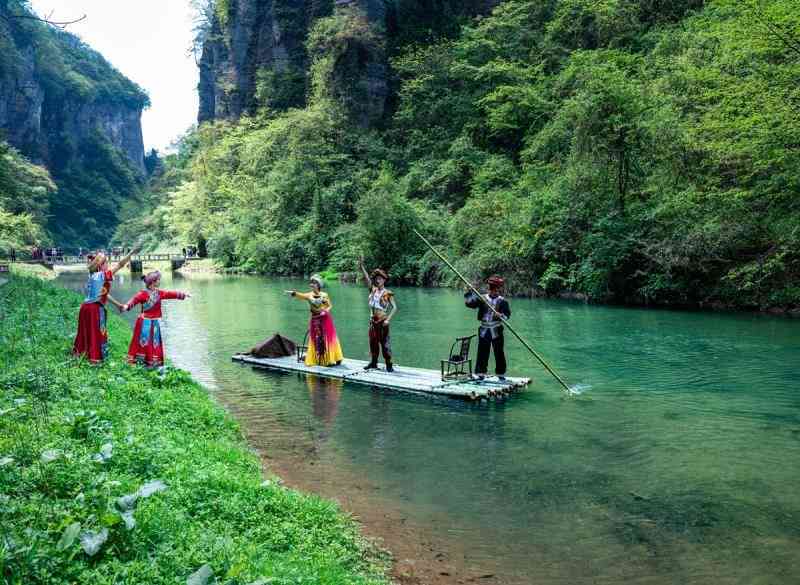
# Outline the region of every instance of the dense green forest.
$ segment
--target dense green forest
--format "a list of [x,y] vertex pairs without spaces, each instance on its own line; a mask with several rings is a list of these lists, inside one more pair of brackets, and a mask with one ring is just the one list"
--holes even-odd
[[21,250],[43,240],[46,236],[45,227],[53,193],[57,189],[46,169],[32,164],[6,143],[0,141],[0,251],[14,249]]
[[[315,21],[305,46],[310,60],[305,107],[275,111],[267,99],[258,113],[235,121],[213,121],[186,136],[176,153],[165,158],[148,195],[148,211],[120,226],[119,240],[145,233],[153,246],[203,240],[224,264],[279,275],[323,270],[352,271],[360,253],[389,270],[396,282],[425,284],[448,281],[449,276],[415,238],[410,227],[424,229],[474,279],[495,272],[508,276],[513,291],[542,294],[580,293],[599,301],[754,308],[800,305],[800,12],[793,0],[505,0],[488,17],[430,20],[427,28],[420,3],[412,3],[413,17],[399,13],[388,36],[351,9]],[[354,123],[353,108],[361,90],[356,74],[340,67],[353,50],[363,56],[386,55],[391,65],[391,107],[378,127]]]
[[119,209],[125,201],[137,195],[143,186],[143,170],[136,165],[143,153],[139,115],[149,101],[144,91],[117,71],[99,54],[74,35],[33,17],[28,2],[17,0],[0,0],[0,140],[4,141],[0,155],[12,161],[18,154],[7,155],[9,142],[27,159],[45,165],[57,187],[56,194],[47,186],[50,196],[28,190],[27,167],[11,162],[3,163],[4,182],[0,187],[0,202],[6,201],[6,212],[26,211],[30,204],[39,210],[30,217],[39,228],[33,232],[25,226],[25,217],[0,216],[0,230],[16,232],[15,240],[29,244],[31,239],[44,243],[72,246],[105,245],[119,221]]

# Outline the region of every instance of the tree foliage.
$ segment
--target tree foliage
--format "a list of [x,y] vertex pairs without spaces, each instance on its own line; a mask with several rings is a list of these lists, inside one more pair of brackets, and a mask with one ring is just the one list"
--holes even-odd
[[32,164],[5,142],[0,142],[0,253],[5,252],[12,248],[19,249],[41,242],[46,236],[45,225],[48,217],[52,195],[56,192],[56,187],[45,168]]

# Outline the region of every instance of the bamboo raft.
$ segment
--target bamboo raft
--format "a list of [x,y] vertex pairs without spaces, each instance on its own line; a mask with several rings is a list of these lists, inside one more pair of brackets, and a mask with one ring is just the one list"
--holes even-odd
[[238,354],[231,357],[235,361],[258,368],[314,375],[327,378],[339,379],[358,384],[407,392],[438,395],[474,401],[505,397],[521,390],[531,382],[529,378],[507,378],[503,381],[493,375],[482,380],[466,378],[442,380],[440,372],[426,369],[396,366],[391,374],[383,369],[364,370],[367,361],[345,359],[339,366],[307,366],[302,362],[298,362],[295,356],[276,358],[258,358],[243,354]]

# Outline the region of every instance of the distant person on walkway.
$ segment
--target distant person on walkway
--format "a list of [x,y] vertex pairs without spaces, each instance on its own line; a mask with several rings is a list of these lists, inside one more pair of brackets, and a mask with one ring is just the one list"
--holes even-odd
[[371,360],[364,369],[377,369],[380,352],[382,352],[387,372],[394,372],[393,366],[390,333],[390,322],[397,310],[397,306],[393,292],[385,288],[385,284],[388,279],[387,273],[379,268],[374,269],[371,274],[367,272],[362,257],[359,264],[369,290],[368,303],[371,314],[369,330],[369,337]]
[[181,300],[192,297],[189,293],[179,291],[159,290],[161,275],[159,271],[153,271],[141,277],[145,285],[145,289],[137,293],[122,307],[122,311],[128,311],[137,305],[141,305],[141,312],[137,319],[128,352],[128,362],[132,364],[138,363],[148,367],[161,367],[164,363],[164,348],[160,322],[162,317],[161,304],[162,300]]
[[309,279],[310,292],[304,294],[294,290],[285,291],[289,296],[309,302],[310,314],[308,337],[308,348],[306,352],[305,363],[308,366],[320,365],[325,366],[339,365],[344,358],[333,320],[330,314],[332,307],[329,295],[321,290],[324,286],[324,281],[320,275],[315,274]]
[[13,248],[11,248],[10,253],[10,259],[12,263],[15,263],[16,261],[16,250]]
[[92,363],[96,364],[100,363],[107,357],[108,351],[107,318],[106,302],[110,300],[120,311],[123,306],[109,295],[115,274],[125,266],[130,259],[130,254],[122,259],[113,269],[109,269],[107,256],[101,252],[87,255],[89,275],[85,288],[86,294],[85,299],[80,308],[78,320],[78,328],[73,348],[73,354],[77,356],[84,356]]
[[[491,276],[487,281],[489,293],[480,297],[471,291],[465,292],[465,304],[468,308],[477,309],[477,317],[480,323],[478,335],[478,349],[475,372],[480,379],[484,378],[488,369],[488,362],[490,351],[494,349],[495,363],[495,371],[500,380],[504,380],[507,366],[504,349],[503,322],[512,315],[508,301],[500,294],[504,284],[503,279],[498,276]],[[491,305],[503,318],[499,317],[490,308]]]

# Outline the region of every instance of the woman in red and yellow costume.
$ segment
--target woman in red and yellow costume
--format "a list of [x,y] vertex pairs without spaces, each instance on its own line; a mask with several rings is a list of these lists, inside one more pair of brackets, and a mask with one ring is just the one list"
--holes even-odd
[[73,347],[73,354],[77,356],[84,356],[92,363],[97,364],[102,362],[108,355],[107,315],[106,304],[108,300],[120,310],[123,306],[110,295],[111,288],[115,274],[127,264],[133,254],[139,252],[137,247],[127,255],[113,268],[109,269],[107,257],[102,251],[87,255],[89,275],[85,288],[86,295],[84,301],[81,305],[78,320],[78,328]]
[[332,318],[330,314],[332,307],[328,294],[320,290],[324,287],[324,282],[320,275],[312,275],[309,282],[311,291],[307,293],[302,293],[293,290],[285,292],[292,297],[308,302],[311,314],[308,333],[309,341],[305,359],[305,365],[310,366],[318,365],[325,366],[331,366],[340,364],[343,358],[343,354]]

